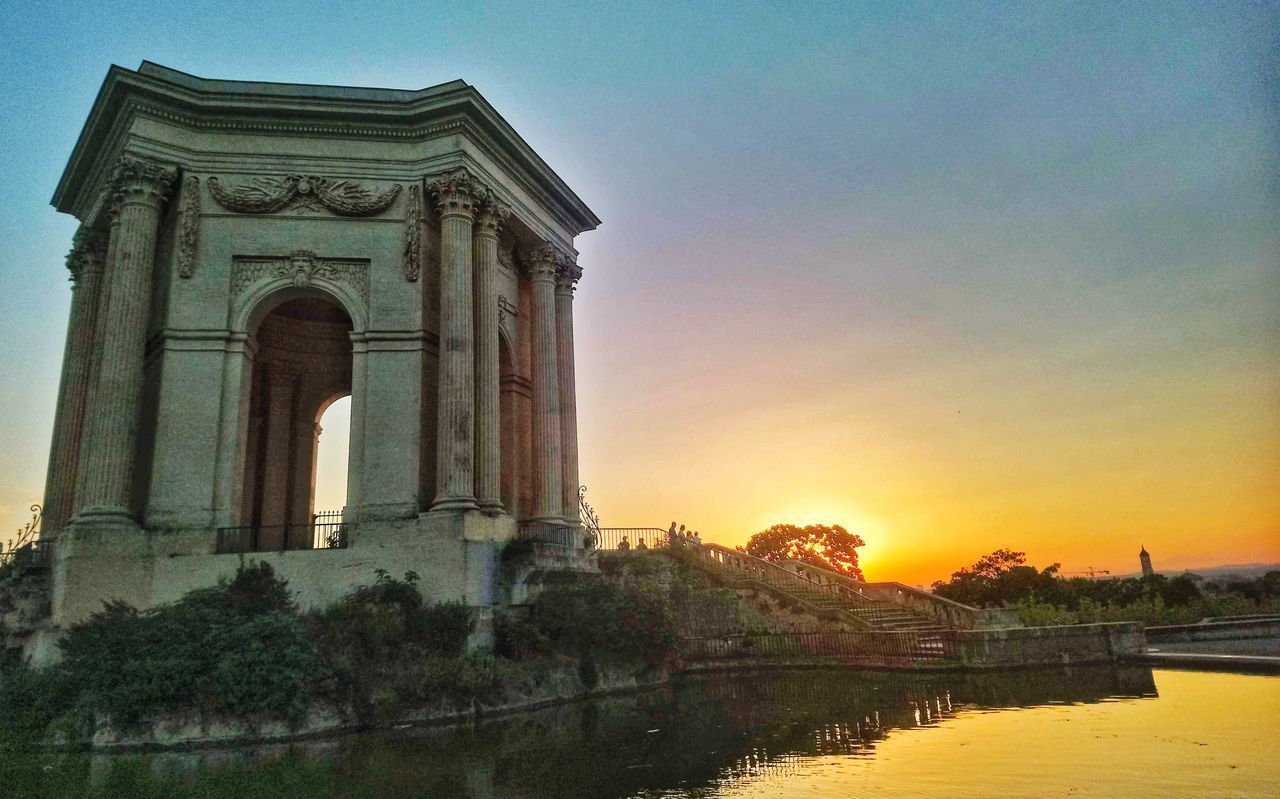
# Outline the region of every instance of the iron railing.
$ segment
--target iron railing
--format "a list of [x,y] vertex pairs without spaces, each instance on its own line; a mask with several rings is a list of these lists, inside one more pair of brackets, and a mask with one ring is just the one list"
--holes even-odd
[[342,511],[324,511],[314,515],[310,523],[278,525],[248,525],[218,528],[215,552],[219,554],[265,551],[280,551],[322,549],[346,549],[349,544],[349,525],[342,521]]
[[959,657],[959,635],[954,631],[915,632],[911,631],[861,631],[857,632],[767,633],[681,638],[681,653],[688,660],[726,660],[760,658],[779,658],[844,660],[877,665],[908,665],[919,662],[953,660]]
[[53,542],[39,540],[43,510],[39,504],[32,504],[29,509],[32,513],[31,519],[22,527],[18,529],[16,538],[9,540],[6,545],[0,546],[0,569],[7,570],[12,567],[26,569],[48,568],[52,564]]
[[631,527],[627,528],[598,528],[598,548],[602,550],[615,551],[636,551],[658,549],[667,547],[669,543],[667,530],[656,528]]
[[54,542],[36,539],[12,549],[7,549],[0,553],[0,571],[15,569],[29,570],[50,568],[53,562]]
[[595,534],[580,527],[557,522],[523,521],[518,524],[516,538],[545,545],[566,548],[594,548],[589,546],[595,539]]

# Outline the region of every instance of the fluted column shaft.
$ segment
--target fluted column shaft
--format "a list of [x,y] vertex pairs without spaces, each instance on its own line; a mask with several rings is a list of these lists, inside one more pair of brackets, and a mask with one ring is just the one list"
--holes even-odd
[[490,514],[502,511],[501,480],[499,341],[498,252],[498,230],[508,210],[493,202],[486,202],[477,215],[474,231],[474,276],[476,400],[476,494],[480,508]]
[[119,166],[114,180],[118,218],[111,234],[105,306],[100,310],[100,335],[99,360],[87,410],[88,426],[81,463],[84,495],[76,498],[77,512],[87,520],[94,517],[123,520],[129,517],[131,481],[136,452],[144,373],[145,336],[148,325],[156,239],[163,204],[176,173],[149,162],[126,159]]
[[84,424],[84,413],[89,390],[100,284],[105,254],[102,250],[100,237],[86,226],[77,232],[74,246],[67,263],[72,275],[72,298],[45,490],[41,538],[54,541],[72,514]]
[[437,494],[431,510],[467,510],[476,508],[474,474],[475,363],[472,284],[472,227],[479,189],[464,171],[439,178],[429,186],[441,217],[441,263],[439,380],[437,442]]
[[556,333],[561,444],[563,513],[566,520],[578,520],[579,484],[575,373],[573,324],[573,294],[582,270],[572,261],[566,260],[561,266],[556,292]]
[[544,247],[535,252],[529,260],[533,293],[533,328],[532,335],[534,465],[536,490],[534,518],[545,521],[559,521],[564,517],[563,488],[563,471],[561,449],[559,378],[557,365],[556,320],[556,259],[551,247]]

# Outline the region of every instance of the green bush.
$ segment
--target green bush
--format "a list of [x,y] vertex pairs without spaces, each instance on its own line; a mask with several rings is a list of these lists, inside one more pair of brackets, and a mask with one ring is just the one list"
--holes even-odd
[[676,650],[677,636],[674,613],[664,587],[653,580],[638,578],[625,585],[595,575],[574,575],[550,585],[540,594],[530,611],[530,622],[560,650],[575,655],[594,654],[646,661],[652,665],[660,663]]
[[87,712],[104,714],[117,724],[131,726],[150,713],[196,708],[236,716],[261,712],[294,719],[306,711],[310,684],[320,672],[315,649],[288,598],[286,584],[275,577],[267,563],[241,569],[233,580],[210,589],[192,592],[175,603],[140,612],[121,602],[110,603],[83,623],[73,626],[60,644],[64,660],[51,670],[50,679],[65,679],[77,688],[76,704]]
[[456,658],[461,655],[474,624],[469,610],[461,603],[425,604],[416,587],[417,575],[409,571],[401,581],[380,570],[374,583],[359,588],[323,612],[311,615],[310,624],[322,658],[334,679],[332,687],[339,698],[367,720],[389,716],[401,700],[415,697],[419,691],[421,664],[431,657]]
[[466,703],[488,696],[494,691],[496,680],[494,659],[477,653],[472,653],[461,657],[429,656],[423,666],[420,687],[422,696],[430,700],[446,698],[457,703]]

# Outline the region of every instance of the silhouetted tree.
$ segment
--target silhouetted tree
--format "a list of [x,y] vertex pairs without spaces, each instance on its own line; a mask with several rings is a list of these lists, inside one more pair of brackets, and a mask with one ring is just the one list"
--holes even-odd
[[1002,606],[1029,596],[1036,596],[1044,601],[1055,601],[1063,591],[1062,581],[1056,576],[1061,564],[1055,563],[1041,570],[1026,564],[1025,553],[1006,549],[999,549],[982,557],[972,566],[955,571],[948,582],[938,581],[933,584],[934,593],[961,603],[982,607]]
[[859,566],[857,548],[865,544],[862,538],[839,525],[809,525],[802,527],[791,524],[777,524],[752,536],[746,546],[737,549],[764,560],[773,561],[797,560],[844,574],[857,580],[865,579]]

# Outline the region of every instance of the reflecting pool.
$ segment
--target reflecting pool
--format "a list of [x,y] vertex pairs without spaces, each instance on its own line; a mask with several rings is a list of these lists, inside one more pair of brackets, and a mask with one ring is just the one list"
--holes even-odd
[[657,691],[581,702],[450,729],[408,729],[249,749],[111,756],[38,756],[0,772],[0,796],[149,796],[380,797],[580,799],[778,797],[1279,797],[1280,677],[1106,667],[963,674],[910,675],[843,671],[774,671],[686,678]]

